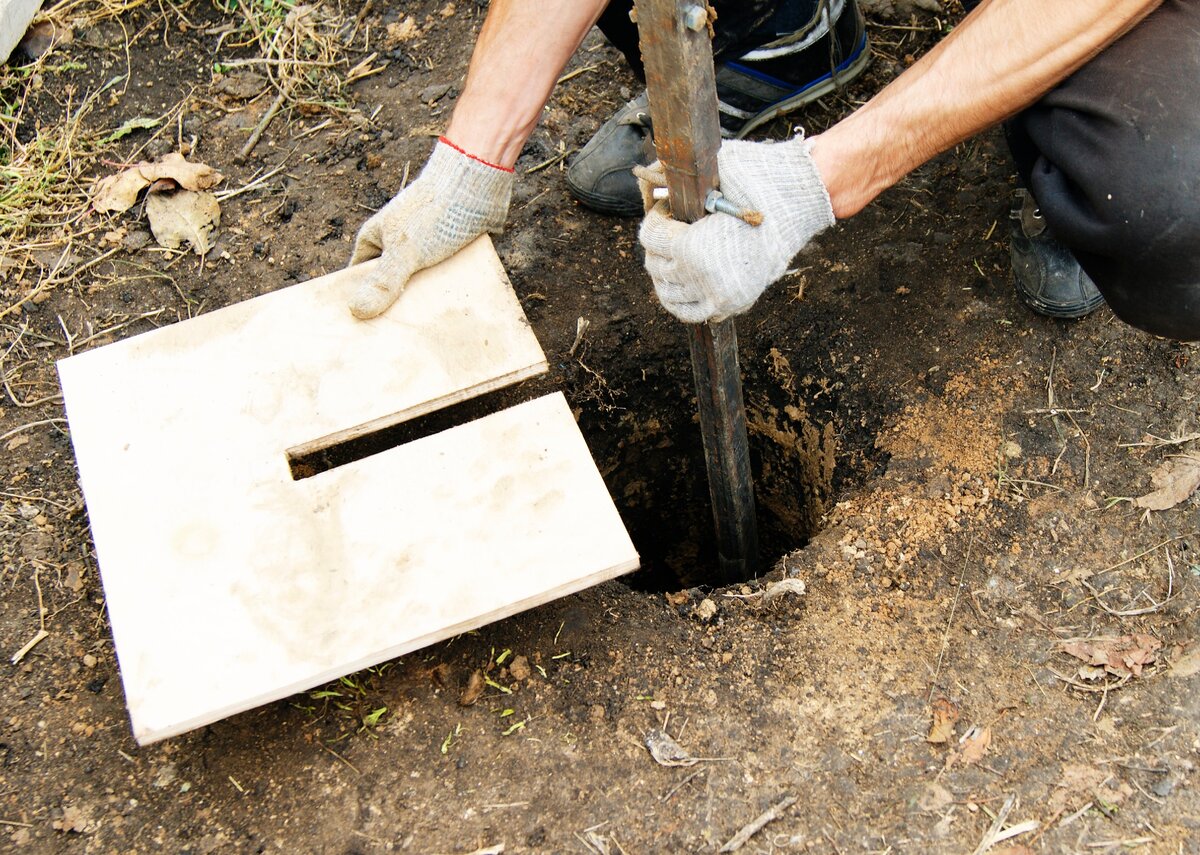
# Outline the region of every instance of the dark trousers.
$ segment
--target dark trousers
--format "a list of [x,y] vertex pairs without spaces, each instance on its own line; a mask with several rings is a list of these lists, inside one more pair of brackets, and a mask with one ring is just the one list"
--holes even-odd
[[[1006,124],[1007,137],[1023,182],[1031,190],[1053,234],[1072,250],[1117,315],[1131,325],[1156,334],[1184,340],[1200,339],[1200,3],[1167,0],[1143,22],[1036,103]],[[817,8],[817,0],[728,0],[712,3],[718,13],[714,49],[717,58],[734,57],[784,31],[794,16],[793,30],[805,24]],[[602,29],[641,75],[636,26],[628,19],[629,0],[613,0],[599,22]]]
[[1159,335],[1185,340],[1200,339],[1200,5],[1179,0],[1167,0],[1143,22],[1005,126],[1019,172],[1056,237],[1071,249],[1115,313],[1127,323]]

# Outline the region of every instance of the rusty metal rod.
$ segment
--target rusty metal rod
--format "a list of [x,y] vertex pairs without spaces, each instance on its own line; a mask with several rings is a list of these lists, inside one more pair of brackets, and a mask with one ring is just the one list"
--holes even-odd
[[[706,215],[706,202],[718,188],[717,154],[721,139],[708,10],[704,3],[693,0],[636,0],[635,10],[644,65],[657,154],[666,174],[673,216],[690,223]],[[727,583],[754,576],[757,560],[757,532],[754,495],[734,321],[687,326],[718,550],[720,581]]]

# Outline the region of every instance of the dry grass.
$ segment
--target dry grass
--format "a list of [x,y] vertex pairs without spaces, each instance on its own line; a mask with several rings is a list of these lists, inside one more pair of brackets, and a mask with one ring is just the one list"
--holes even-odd
[[[0,273],[6,286],[0,306],[0,319],[41,296],[59,280],[70,256],[71,243],[87,210],[88,171],[105,145],[100,134],[88,128],[87,118],[120,83],[118,77],[84,94],[74,86],[58,84],[55,77],[76,68],[51,51],[22,67],[11,63],[0,68]],[[64,0],[43,11],[42,17],[60,26],[88,26],[125,13],[146,0]],[[47,264],[31,289],[23,282],[37,255],[65,247],[58,261]],[[52,111],[46,109],[52,101],[58,107]]]
[[[116,21],[124,31],[127,69],[109,80],[95,79],[84,89],[70,83],[70,73],[81,69],[56,48],[22,66],[13,62],[0,68],[0,320],[32,301],[45,299],[51,289],[74,278],[97,251],[82,238],[111,225],[108,218],[90,216],[89,190],[93,178],[107,170],[101,163],[117,139],[100,113],[115,106],[128,86],[130,45],[139,37],[128,25],[130,14],[149,0],[62,0],[44,9],[39,19],[49,21],[62,30],[80,32],[108,21]],[[246,69],[261,73],[276,99],[242,152],[247,154],[270,121],[285,109],[308,115],[333,111],[358,126],[366,121],[346,100],[347,84],[377,71],[374,53],[355,63],[350,59],[368,3],[356,17],[347,17],[336,3],[302,5],[282,0],[211,0],[216,8],[230,18],[217,48],[215,71]],[[158,0],[159,20],[182,20],[190,1],[177,5]],[[181,102],[156,122],[161,132],[169,132],[187,96],[180,92]],[[222,54],[235,54],[237,58],[220,61]]]

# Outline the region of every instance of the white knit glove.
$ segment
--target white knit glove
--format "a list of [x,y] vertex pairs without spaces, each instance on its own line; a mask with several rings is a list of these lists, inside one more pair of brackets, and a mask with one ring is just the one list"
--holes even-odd
[[[818,233],[835,222],[828,193],[809,153],[810,143],[799,136],[783,143],[724,141],[718,153],[719,186],[725,198],[741,207],[762,212],[763,223],[756,227],[725,213],[711,214],[690,225],[671,219],[667,200],[658,201],[649,209],[639,232],[646,256],[646,265],[661,304],[685,324],[718,321],[748,310],[768,285],[782,277],[793,257]],[[647,185],[655,182],[642,178],[644,196],[648,196]]]
[[381,256],[381,262],[359,287],[348,304],[352,315],[362,319],[376,317],[393,304],[413,274],[450,257],[484,232],[500,233],[507,217],[514,172],[476,159],[442,137],[419,176],[372,217],[359,229],[350,265]]

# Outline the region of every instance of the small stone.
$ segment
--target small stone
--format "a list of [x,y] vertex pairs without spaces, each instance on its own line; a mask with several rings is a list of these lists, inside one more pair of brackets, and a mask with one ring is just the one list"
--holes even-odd
[[880,586],[885,589],[890,589],[894,583],[892,578],[884,576],[880,581]]
[[1014,441],[1006,441],[1002,447],[1002,452],[1007,459],[1016,459],[1021,457],[1023,452],[1022,447]]
[[709,598],[704,598],[694,611],[696,617],[705,622],[710,621],[718,614],[718,608],[715,602]]
[[151,237],[150,232],[143,230],[134,230],[124,237],[122,241],[122,245],[125,250],[132,252],[138,251],[146,246],[150,243]]
[[91,654],[85,654],[82,659],[83,664],[88,668],[94,668],[98,663],[97,658]]
[[515,657],[509,666],[509,673],[514,679],[523,681],[529,679],[532,672],[527,657],[522,655]]
[[422,89],[419,94],[420,100],[428,105],[436,102],[447,95],[452,88],[452,84],[447,83],[441,84],[433,84]]

